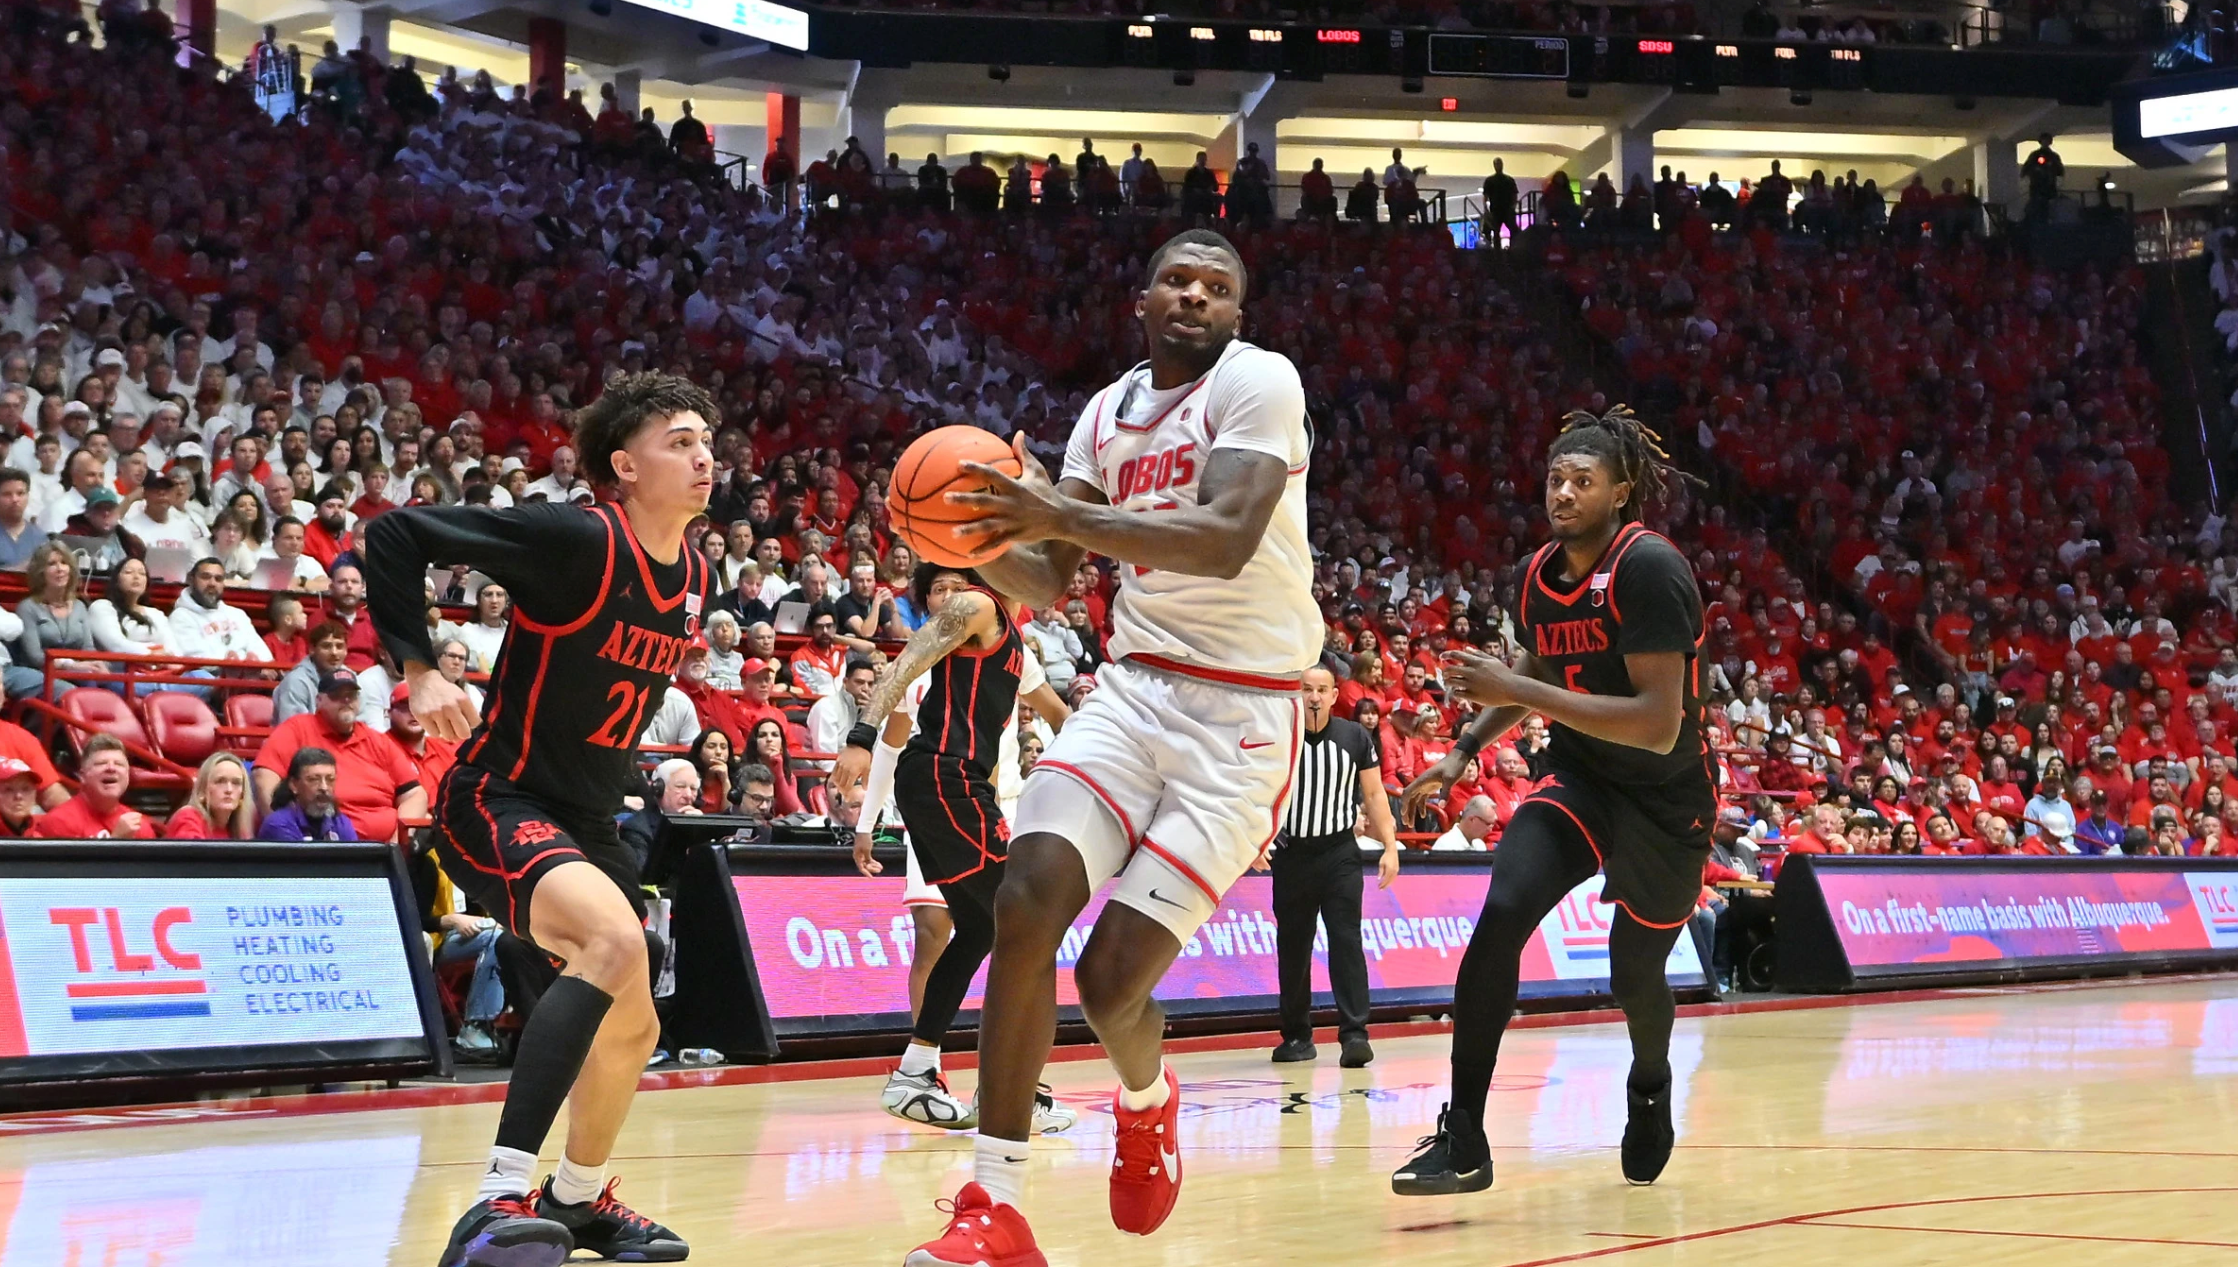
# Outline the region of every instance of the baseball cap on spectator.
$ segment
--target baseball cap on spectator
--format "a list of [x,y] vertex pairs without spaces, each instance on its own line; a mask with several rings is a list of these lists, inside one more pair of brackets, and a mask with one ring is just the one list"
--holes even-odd
[[174,448],[172,454],[173,460],[196,459],[203,459],[206,455],[202,446],[198,441],[188,440],[181,443]]
[[322,695],[327,695],[358,691],[360,685],[356,674],[347,667],[338,667],[321,671],[318,680],[318,692]]
[[126,364],[126,359],[122,351],[116,348],[105,348],[94,357],[94,364],[97,368],[113,366],[121,367]]
[[177,481],[167,474],[159,471],[146,477],[143,481],[143,487],[148,490],[155,491],[167,491],[177,486]]
[[0,783],[19,777],[31,778],[36,781],[37,775],[27,763],[13,757],[0,757]]
[[1728,823],[1745,827],[1749,824],[1750,818],[1746,811],[1737,806],[1726,806],[1719,811],[1718,818],[1719,823]]
[[589,487],[582,484],[570,489],[566,495],[569,502],[590,503],[595,501],[595,491]]
[[122,498],[112,489],[104,485],[97,486],[84,496],[87,509],[105,505],[113,506],[119,504]]
[[391,690],[390,701],[391,708],[408,703],[410,695],[410,684],[400,682]]
[[65,403],[61,412],[65,416],[80,414],[90,417],[92,413],[91,407],[83,401],[73,399]]
[[765,673],[774,676],[779,668],[775,661],[751,656],[744,661],[741,671],[742,677],[754,677]]
[[1996,707],[2001,711],[2007,709],[2017,709],[2017,701],[2013,698],[2009,696],[2000,696],[1996,701]]

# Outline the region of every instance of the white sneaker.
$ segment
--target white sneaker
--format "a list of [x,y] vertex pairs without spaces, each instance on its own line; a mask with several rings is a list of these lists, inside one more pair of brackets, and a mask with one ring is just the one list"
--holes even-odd
[[[1078,1117],[1076,1110],[1055,1102],[1051,1089],[1047,1084],[1038,1084],[1034,1104],[1034,1111],[1031,1129],[1034,1134],[1044,1135],[1061,1133],[1070,1129],[1077,1123]],[[975,1121],[978,1113],[979,1095],[975,1088],[971,1111]]]
[[928,1071],[922,1074],[905,1074],[897,1068],[891,1075],[881,1094],[881,1105],[889,1115],[908,1122],[954,1131],[974,1129],[977,1123],[976,1105],[967,1106],[950,1093],[939,1071]]

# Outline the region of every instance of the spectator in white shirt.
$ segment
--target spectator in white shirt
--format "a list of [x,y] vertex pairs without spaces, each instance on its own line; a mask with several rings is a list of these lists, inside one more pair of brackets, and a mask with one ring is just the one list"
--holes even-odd
[[50,535],[61,533],[71,517],[85,511],[87,494],[102,483],[102,464],[94,454],[81,450],[71,454],[65,466],[65,486],[61,494],[47,500],[41,519],[41,527]]
[[577,458],[572,448],[563,445],[555,449],[552,455],[550,472],[543,478],[530,482],[524,493],[529,496],[540,494],[548,501],[559,502],[567,500],[570,494],[581,482],[577,477]]
[[201,551],[208,548],[208,537],[200,524],[182,509],[186,494],[178,481],[166,474],[157,473],[147,477],[143,484],[143,498],[122,520],[122,528],[151,548],[167,548]]
[[[856,656],[848,660],[840,690],[818,700],[809,713],[806,725],[812,750],[819,753],[836,753],[840,751],[850,730],[860,718],[862,707],[867,706],[879,675],[868,657]],[[833,763],[827,759],[814,762],[818,769],[830,770]]]
[[509,594],[502,585],[488,580],[475,595],[475,619],[457,628],[455,635],[468,649],[470,671],[483,674],[491,673],[509,627]]
[[1431,845],[1434,851],[1486,851],[1485,839],[1497,824],[1497,812],[1489,797],[1480,795],[1470,798],[1453,825]]
[[742,676],[745,658],[738,649],[741,633],[737,620],[730,612],[719,610],[710,614],[706,622],[706,633],[711,645],[708,661],[708,684],[715,689],[727,691],[743,690]]
[[328,575],[317,559],[304,553],[305,529],[302,521],[291,516],[279,520],[275,525],[270,546],[273,558],[288,567],[292,587],[321,593],[331,587]]
[[666,691],[661,706],[647,724],[640,737],[640,746],[657,745],[680,747],[691,744],[702,728],[697,710],[689,696],[672,685]]
[[266,662],[271,658],[270,649],[246,613],[224,602],[225,567],[215,558],[198,561],[169,618],[171,649],[186,657]]
[[1069,691],[1077,673],[1077,662],[1083,652],[1079,636],[1069,625],[1061,612],[1052,606],[1041,611],[1023,631],[1034,644],[1049,685],[1062,695]]

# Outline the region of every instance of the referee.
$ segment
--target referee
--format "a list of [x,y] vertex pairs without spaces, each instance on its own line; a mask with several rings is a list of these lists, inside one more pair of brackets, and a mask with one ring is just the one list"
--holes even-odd
[[1364,803],[1371,832],[1384,846],[1378,867],[1379,887],[1389,887],[1400,869],[1393,819],[1381,778],[1375,741],[1367,730],[1353,721],[1331,717],[1337,693],[1335,678],[1325,667],[1307,669],[1301,688],[1306,723],[1293,792],[1271,862],[1277,941],[1282,1041],[1272,1055],[1275,1062],[1307,1062],[1316,1058],[1311,1021],[1311,970],[1317,919],[1326,927],[1328,973],[1340,1018],[1341,1066],[1361,1068],[1374,1059],[1366,1029],[1369,1011],[1367,967],[1361,941],[1363,883],[1356,826]]

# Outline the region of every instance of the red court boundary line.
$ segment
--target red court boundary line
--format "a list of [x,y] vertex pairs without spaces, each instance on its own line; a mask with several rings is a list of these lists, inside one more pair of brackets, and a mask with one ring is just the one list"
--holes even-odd
[[1797,1225],[1823,1228],[1875,1230],[2074,1241],[2238,1249],[2238,1242],[2222,1242],[2146,1237],[2129,1237],[2067,1233],[2058,1233],[1860,1223],[1836,1222],[1805,1222]]
[[[0,1138],[243,1118],[263,1119],[502,1102],[507,1082],[459,1085],[433,1085],[328,1093],[0,1115]],[[2229,979],[2228,973],[2193,973],[2143,978],[2107,978],[1997,986],[1923,988],[1864,994],[1786,997],[1679,1005],[1680,1017],[1743,1015],[1950,1000]],[[875,1056],[767,1065],[648,1072],[639,1083],[640,1092],[706,1087],[760,1085],[870,1076],[891,1072],[897,1057]],[[1194,1053],[1272,1047],[1276,1035],[1264,1031],[1169,1038],[1164,1047],[1170,1053]],[[1512,1020],[1509,1029],[1556,1028],[1622,1022],[1620,1008],[1522,1014]],[[1409,1021],[1370,1025],[1371,1039],[1391,1039],[1451,1032],[1449,1021]],[[1060,1046],[1051,1051],[1051,1064],[1103,1059],[1102,1047],[1092,1043]],[[977,1068],[975,1051],[943,1055],[946,1072]],[[1316,1042],[1336,1040],[1334,1027],[1317,1029]]]
[[[1504,1267],[1545,1267],[1612,1256],[1770,1228],[1788,1226],[1839,1228],[1852,1225],[1817,1221],[1850,1215],[1993,1202],[2085,1197],[2221,1193],[2238,1193],[2238,1186],[2197,1187],[2017,1193],[1885,1203],[1793,1215],[1657,1238],[1649,1240],[1508,1264]],[[1976,1230],[1923,1227],[1900,1227],[1889,1229],[1925,1233],[1968,1233]],[[2171,1240],[2137,1242],[2193,1246],[2201,1243]]]

